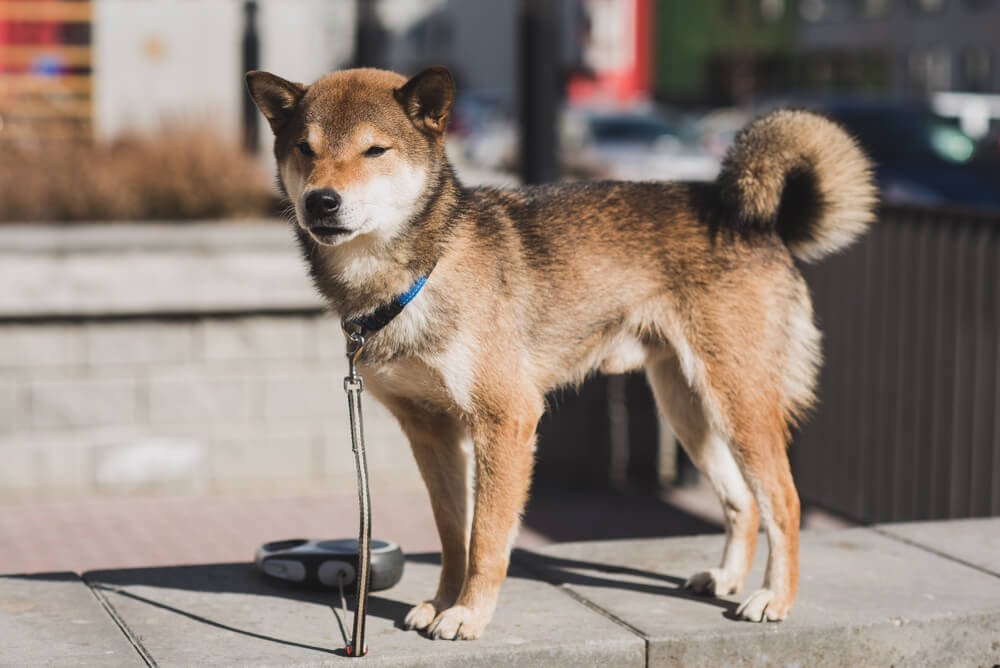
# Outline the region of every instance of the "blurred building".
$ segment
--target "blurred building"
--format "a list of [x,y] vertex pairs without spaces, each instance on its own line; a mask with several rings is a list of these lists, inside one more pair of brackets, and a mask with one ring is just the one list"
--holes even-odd
[[649,99],[652,85],[654,0],[580,0],[566,17],[570,39],[567,45],[567,53],[574,70],[568,78],[567,96],[571,103],[609,103],[624,104]]
[[1000,3],[990,0],[711,0],[695,3],[678,0],[658,0],[655,4],[655,88],[658,99],[699,104],[728,104],[746,102],[750,97],[794,90],[883,93],[899,96],[923,96],[942,91],[1000,93],[998,35]]
[[[256,5],[254,21],[260,47],[259,66],[298,81],[311,82],[324,73],[353,64],[358,3],[350,0],[257,0],[256,4],[238,0],[0,0],[0,128],[8,138],[14,133],[50,136],[63,135],[110,137],[128,129],[152,129],[166,119],[203,116],[237,132],[244,97],[242,41],[248,26],[248,4]],[[381,37],[376,65],[409,73],[432,63],[452,66],[461,85],[498,99],[504,105],[512,108],[516,84],[516,0],[467,2],[454,0],[382,0],[374,4]]]
[[[519,0],[259,0],[252,4],[241,0],[0,0],[0,132],[7,137],[39,132],[49,136],[113,136],[130,127],[151,128],[167,118],[202,114],[236,131],[244,101],[242,42],[248,23],[247,4],[258,5],[255,21],[260,47],[259,66],[300,81],[311,81],[328,71],[357,62],[355,43],[358,7],[369,8],[376,24],[372,64],[410,73],[431,63],[451,66],[461,89],[510,111],[516,109]],[[743,103],[758,95],[789,90],[861,91],[916,95],[939,91],[1000,92],[997,37],[1000,2],[987,0],[624,0],[548,0],[559,7],[558,47],[569,98],[574,101],[609,100],[620,104],[654,95],[662,101],[695,105]]]
[[0,0],[0,137],[19,137],[40,131],[49,136],[70,137],[90,135],[93,116],[91,71],[93,62],[91,30],[92,4],[89,0],[70,2],[19,2]]
[[[28,134],[47,137],[93,133],[100,137],[111,137],[127,129],[150,129],[171,118],[201,116],[214,120],[219,125],[237,132],[243,96],[241,43],[246,25],[244,0],[181,1],[165,0],[0,0],[0,118],[4,137]],[[260,0],[257,22],[261,45],[261,66],[283,73],[290,78],[309,81],[347,62],[351,54],[354,3],[319,0]]]
[[811,65],[809,83],[815,86],[842,88],[864,87],[874,70],[880,70],[876,77],[884,80],[884,89],[897,95],[919,96],[942,91],[1000,93],[1000,72],[996,66],[1000,53],[1000,3],[986,0],[800,0],[796,26],[796,45]]
[[792,52],[795,24],[793,7],[785,0],[703,0],[695,3],[682,0],[657,0],[653,11],[655,92],[658,99],[673,103],[724,105],[744,102],[759,91],[786,88],[793,77],[794,61]]
[[386,37],[377,65],[405,73],[413,73],[430,65],[440,64],[451,68],[461,92],[472,91],[509,109],[514,108],[517,82],[517,0],[377,0],[377,18],[382,24]]
[[[245,97],[243,41],[252,22],[259,47],[257,66],[297,81],[310,82],[327,72],[359,63],[411,73],[434,63],[451,67],[461,89],[513,114],[517,97],[519,0],[191,0],[0,0],[0,118],[5,137],[17,130],[21,135],[113,137],[128,129],[149,130],[178,117],[210,118],[218,125],[238,131]],[[554,42],[561,59],[560,70],[568,77],[579,57],[580,40],[589,40],[590,69],[601,89],[611,81],[629,97],[644,94],[649,67],[648,8],[653,0],[551,0],[559,20]],[[361,34],[372,41],[361,54],[355,44]],[[358,16],[368,17],[372,24],[359,33]],[[595,87],[577,78],[581,90]],[[581,26],[592,26],[583,36]]]

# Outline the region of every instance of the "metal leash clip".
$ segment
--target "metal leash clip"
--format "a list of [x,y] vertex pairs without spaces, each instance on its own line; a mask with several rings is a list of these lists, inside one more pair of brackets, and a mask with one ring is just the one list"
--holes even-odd
[[370,499],[361,407],[361,395],[364,389],[362,378],[357,374],[357,363],[364,349],[365,338],[359,328],[352,323],[342,322],[342,329],[347,340],[346,349],[350,373],[344,378],[344,387],[348,400],[352,447],[355,457],[358,484],[360,519],[358,546],[359,550],[356,580],[356,605],[351,642],[346,649],[348,655],[354,657],[364,656],[369,652],[365,640],[365,631],[367,607],[371,576],[371,520]]

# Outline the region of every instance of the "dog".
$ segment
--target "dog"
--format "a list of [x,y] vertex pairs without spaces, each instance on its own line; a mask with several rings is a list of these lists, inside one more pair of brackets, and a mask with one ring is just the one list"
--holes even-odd
[[785,619],[797,590],[800,506],[785,450],[790,428],[811,408],[820,358],[820,334],[814,325],[810,295],[794,260],[813,261],[848,245],[873,222],[876,197],[869,161],[852,138],[833,122],[806,111],[778,110],[755,120],[738,135],[713,183],[622,182],[572,183],[512,189],[464,188],[445,155],[445,134],[456,86],[447,68],[432,67],[409,79],[384,70],[356,69],[330,73],[307,87],[257,70],[246,75],[249,92],[273,131],[279,186],[294,208],[294,228],[317,287],[351,331],[366,337],[359,367],[369,390],[398,418],[427,487],[443,551],[437,593],[408,612],[404,624],[437,639],[479,638],[492,617],[529,489],[536,429],[550,389],[579,383],[594,370],[616,374],[644,368],[659,406],[691,459],[711,484],[725,509],[726,539],[720,566],[692,574],[685,586],[696,592],[719,597],[740,592],[752,561],[759,522],[767,535],[769,554],[763,585],[738,606],[737,616],[754,621]]

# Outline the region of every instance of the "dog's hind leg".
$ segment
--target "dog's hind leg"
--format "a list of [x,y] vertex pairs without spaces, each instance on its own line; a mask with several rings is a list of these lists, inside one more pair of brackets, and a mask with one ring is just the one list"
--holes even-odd
[[438,587],[434,597],[413,607],[405,617],[404,626],[413,629],[426,629],[441,611],[451,607],[458,597],[465,578],[470,514],[469,501],[470,479],[470,463],[462,445],[465,430],[459,421],[447,415],[430,413],[408,402],[386,401],[399,420],[404,432],[409,439],[414,456],[427,488],[442,547],[442,565]]
[[533,459],[533,448],[537,423],[542,412],[543,398],[529,387],[514,387],[507,394],[480,398],[478,414],[473,418],[472,431],[475,453],[475,484],[474,507],[466,578],[455,605],[439,614],[428,630],[431,637],[449,639],[474,639],[480,636],[493,615],[502,582],[508,567],[510,551],[529,489]]
[[[800,516],[800,502],[793,482],[786,450],[786,435],[784,418],[778,406],[751,408],[748,401],[746,407],[754,412],[743,410],[744,424],[734,435],[733,445],[744,476],[758,503],[762,523],[768,539],[769,555],[762,589],[753,592],[737,610],[737,616],[752,621],[778,621],[786,617],[795,598],[798,580],[798,540]],[[746,420],[752,414],[756,419]]]
[[681,371],[677,357],[673,356],[648,363],[647,376],[661,411],[665,414],[685,450],[697,468],[705,475],[721,502],[725,517],[726,541],[720,566],[693,574],[685,583],[685,587],[696,592],[717,596],[738,593],[741,589],[753,560],[758,526],[758,514],[752,495],[723,435],[708,421],[702,400],[691,388]]

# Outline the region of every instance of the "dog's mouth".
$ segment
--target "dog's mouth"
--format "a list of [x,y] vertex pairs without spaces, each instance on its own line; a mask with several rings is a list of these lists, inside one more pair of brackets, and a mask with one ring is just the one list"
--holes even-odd
[[332,243],[340,237],[350,234],[351,230],[343,227],[328,225],[321,225],[317,226],[312,226],[308,228],[309,233],[317,240],[321,242]]
[[348,233],[348,229],[336,226],[316,226],[309,229],[314,234],[318,236],[330,237]]

